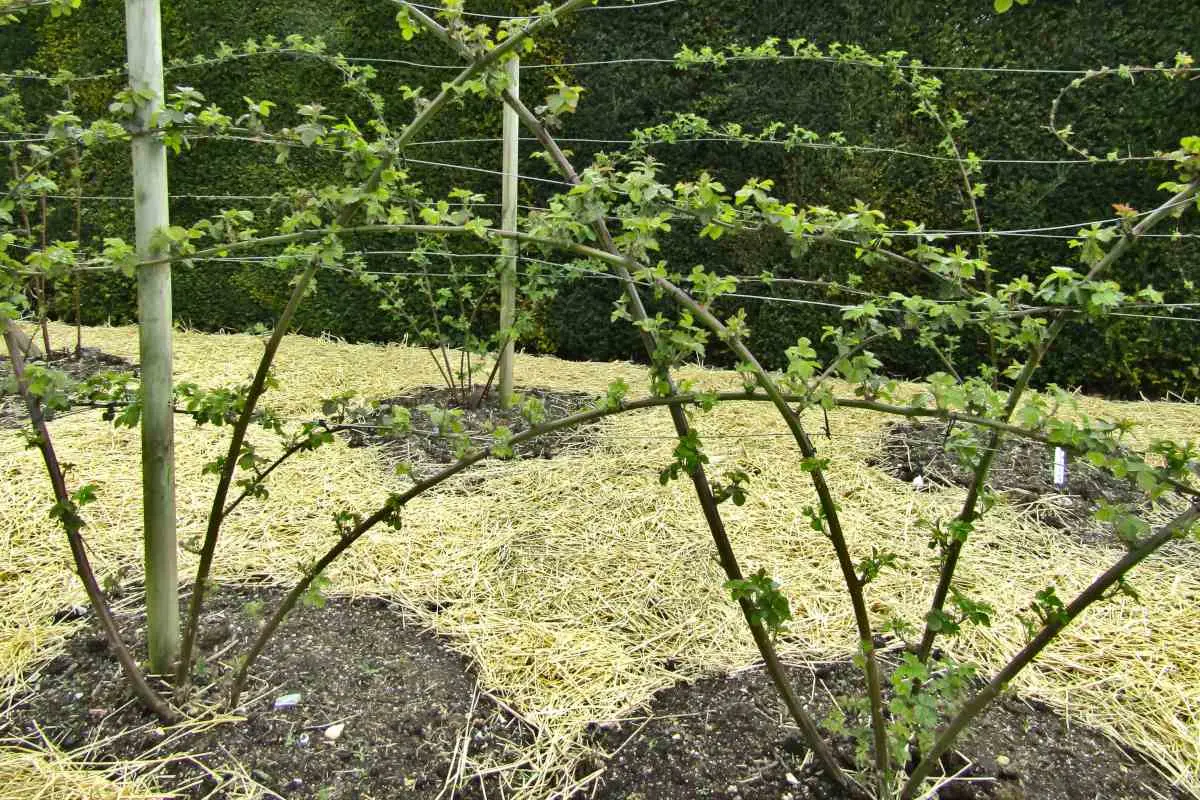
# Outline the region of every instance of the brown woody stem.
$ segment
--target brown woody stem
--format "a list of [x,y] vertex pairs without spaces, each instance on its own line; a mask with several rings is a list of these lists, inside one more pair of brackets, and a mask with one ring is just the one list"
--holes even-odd
[[[749,601],[741,600],[740,605],[767,670],[814,754],[831,779],[844,789],[861,791],[861,787],[852,787],[848,777],[838,766],[811,717],[798,702],[781,667],[772,641],[760,623],[756,621]],[[699,464],[688,471],[723,567],[729,580],[741,579],[742,574],[705,472]],[[537,138],[568,181],[576,185],[580,182],[577,172],[542,122],[511,92],[505,89],[501,98],[517,114],[518,118]],[[604,221],[600,219],[591,226],[624,286],[633,319],[644,323],[648,317],[627,264],[629,260],[616,246]],[[462,55],[469,57],[470,53],[434,20],[410,4],[402,3],[423,25]],[[669,404],[669,411],[677,434],[681,439],[690,433],[690,424],[680,403]],[[653,362],[658,344],[649,331],[642,329],[641,336],[644,348]],[[675,384],[665,368],[663,372],[671,394],[675,394]]]
[[173,721],[179,718],[180,714],[150,687],[142,671],[122,639],[103,593],[92,570],[81,531],[84,523],[66,486],[65,477],[46,424],[40,400],[31,393],[26,379],[22,350],[13,333],[14,327],[11,321],[3,320],[3,331],[18,391],[26,404],[39,448],[49,476],[56,502],[56,511],[67,537],[76,571],[79,576],[108,643],[138,699],[150,710],[165,721]]
[[911,800],[925,779],[930,776],[944,754],[970,722],[1027,666],[1032,662],[1061,631],[1091,605],[1100,600],[1134,567],[1168,541],[1181,535],[1200,518],[1200,504],[1195,503],[1156,532],[1134,546],[1123,557],[1097,578],[1060,613],[1049,618],[1033,639],[1012,658],[963,708],[941,733],[930,751],[925,754],[903,787],[901,794],[902,800]]
[[[1103,273],[1129,249],[1138,239],[1195,195],[1200,187],[1200,180],[1194,180],[1179,192],[1157,208],[1121,238],[1087,273],[1086,279],[1090,280]],[[950,591],[959,558],[966,539],[954,539],[945,548],[937,586],[933,596],[918,654],[922,662],[929,659],[937,634],[932,618],[941,614]],[[1035,347],[1015,380],[1004,409],[1001,422],[1007,423],[1014,413],[1034,373],[1052,344],[1067,324],[1069,316],[1064,310],[1056,315],[1039,344]],[[977,505],[984,488],[991,465],[1003,436],[1002,429],[994,428],[979,463],[974,471],[974,477],[957,520],[971,524],[978,516]]]

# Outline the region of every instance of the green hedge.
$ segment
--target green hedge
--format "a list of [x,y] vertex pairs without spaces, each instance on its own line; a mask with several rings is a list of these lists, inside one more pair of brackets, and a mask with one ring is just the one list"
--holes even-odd
[[[396,33],[394,6],[363,0],[340,4],[268,1],[249,7],[242,3],[186,0],[163,5],[164,58],[213,53],[220,42],[234,43],[296,33],[325,39],[329,51],[369,58],[403,59],[417,63],[457,65],[456,60],[428,36],[405,44]],[[362,102],[341,88],[339,77],[330,66],[308,57],[280,54],[241,59],[218,65],[169,69],[166,84],[194,86],[235,116],[244,105],[243,96],[277,101],[274,122],[290,124],[295,105],[318,101],[334,116],[363,117]],[[340,180],[340,164],[328,156],[296,149],[282,168],[274,163],[272,149],[240,142],[195,141],[191,148],[170,157],[169,176],[171,195],[267,195],[285,186]],[[0,70],[20,66],[51,72],[66,68],[77,74],[91,74],[117,67],[124,61],[124,39],[110,34],[123,29],[123,5],[92,2],[65,20],[34,12],[20,25],[0,29]],[[289,277],[257,262],[205,262],[174,270],[175,315],[182,323],[202,329],[245,329],[270,322],[286,302]],[[326,332],[352,340],[395,340],[406,334],[399,322],[378,310],[378,297],[349,275],[329,271],[318,278],[319,290],[307,299],[296,319],[297,330],[315,334]],[[120,275],[87,276],[83,316],[86,321],[128,322],[137,316],[133,281]],[[475,102],[448,109],[424,134],[429,140],[499,136],[500,108],[494,103]],[[87,195],[127,196],[131,181],[128,149],[111,146],[85,161]],[[108,201],[84,204],[84,236],[132,236],[131,204]],[[468,171],[411,165],[410,170],[435,195],[459,185],[496,195],[500,180]],[[501,162],[498,142],[413,149],[413,157],[493,169]],[[378,65],[377,86],[423,85],[432,90],[455,71],[421,69],[399,63]],[[77,105],[85,119],[101,115],[119,82],[109,79],[75,84]],[[208,199],[173,199],[172,222],[187,225],[229,204]],[[31,82],[24,87],[30,117],[36,119],[61,103],[60,91]],[[397,96],[390,99],[389,122],[398,127],[411,117],[411,107]],[[275,218],[267,201],[239,201],[238,205],[255,209],[264,228]],[[371,259],[369,266],[383,271],[411,268],[404,260],[394,257]],[[366,249],[403,249],[403,242],[376,239],[356,242]],[[65,202],[53,214],[60,231],[71,222]],[[541,82],[532,75],[525,82],[536,96]],[[59,314],[67,314],[68,296],[57,297]],[[493,4],[493,12],[508,12],[514,6]]]
[[[854,42],[876,52],[901,48],[928,64],[943,66],[1022,66],[1088,68],[1104,64],[1171,62],[1177,50],[1195,48],[1194,37],[1180,24],[1193,4],[1179,0],[1139,3],[1135,12],[1119,4],[1044,2],[997,17],[984,0],[963,3],[907,2],[884,4],[844,0],[821,4],[771,3],[769,12],[744,14],[744,4],[684,2],[624,15],[604,31],[577,26],[567,46],[575,62],[670,54],[686,43],[756,43],[768,36],[802,36],[818,43]],[[909,116],[907,99],[871,69],[817,64],[749,65],[723,71],[675,71],[670,64],[640,64],[579,67],[576,81],[597,88],[570,123],[569,136],[618,138],[631,128],[667,120],[674,112],[694,111],[717,121],[767,122],[777,118],[822,131],[843,130],[851,140],[933,153],[937,133]],[[903,156],[860,154],[851,159],[826,152],[705,145],[658,148],[660,159],[684,165],[687,173],[710,168],[730,186],[748,176],[775,177],[779,194],[792,201],[842,206],[860,197],[887,212],[892,220],[912,218],[936,227],[963,228],[958,178],[952,167]],[[1073,325],[1061,339],[1041,375],[1041,379],[1123,396],[1200,393],[1200,343],[1190,323],[1115,317],[1095,325]],[[985,224],[1001,230],[1060,225],[1110,217],[1114,201],[1146,210],[1162,200],[1157,184],[1171,175],[1166,166],[996,164],[984,170],[990,193],[981,204]],[[1050,101],[1072,75],[942,72],[950,99],[970,119],[966,144],[985,158],[1054,160],[1070,157],[1046,129]],[[1145,79],[1132,88],[1117,81],[1100,82],[1076,94],[1064,107],[1080,141],[1101,154],[1111,148],[1142,153],[1177,147],[1180,137],[1196,133],[1200,96],[1193,82]],[[697,262],[752,276],[765,268],[785,276],[839,278],[852,268],[845,254],[818,247],[796,262],[776,242],[739,240],[717,250],[681,235],[663,252],[680,269]],[[1126,285],[1152,283],[1174,301],[1192,299],[1184,281],[1200,261],[1200,240],[1145,240],[1120,263],[1114,276]],[[835,315],[818,307],[750,302],[749,309],[756,351],[775,366],[799,334],[815,339]],[[1008,237],[991,246],[1001,278],[1045,274],[1052,265],[1070,263],[1072,254],[1061,239]],[[939,368],[932,355],[906,344],[888,353],[887,364],[913,376]],[[609,299],[609,288],[597,285],[561,297],[559,312],[568,318]],[[910,276],[891,271],[869,275],[872,287],[924,288]],[[779,292],[780,296],[846,302],[817,292]],[[593,352],[605,352],[606,332],[593,330]],[[965,342],[966,351],[979,353],[979,342]],[[1193,214],[1183,230],[1198,231]],[[589,352],[573,340],[572,353]]]
[[[1151,0],[1136,5],[1045,1],[1003,16],[992,15],[988,0],[954,4],[915,0],[886,4],[849,0],[819,4],[763,2],[761,13],[746,14],[744,1],[681,0],[677,4],[585,15],[551,34],[543,59],[560,63],[671,56],[682,44],[755,43],[770,35],[858,43],[873,51],[901,49],[938,66],[1013,65],[1074,68],[1171,60],[1177,50],[1195,46],[1185,24],[1191,0]],[[566,121],[567,139],[614,139],[684,111],[755,126],[779,119],[823,131],[843,130],[851,141],[933,153],[939,134],[909,114],[909,100],[874,69],[798,63],[677,71],[669,63],[585,65],[555,72],[589,88],[577,114]],[[657,148],[672,178],[710,169],[731,187],[748,176],[773,176],[780,194],[797,202],[843,206],[861,197],[894,219],[919,219],[934,227],[963,228],[958,175],[953,166],[894,154],[840,153],[707,143]],[[166,56],[211,52],[219,42],[293,33],[324,36],[333,52],[431,63],[454,63],[437,43],[426,37],[404,44],[395,33],[389,4],[359,0],[338,4],[268,0],[257,5],[181,0],[165,7]],[[1073,326],[1042,373],[1045,379],[1118,395],[1200,394],[1200,348],[1187,323],[1114,317],[1096,325]],[[984,224],[1000,229],[1061,225],[1111,216],[1114,201],[1148,209],[1161,198],[1155,186],[1170,173],[1163,166],[994,164],[985,168]],[[967,146],[985,157],[1054,160],[1069,157],[1045,129],[1050,100],[1071,75],[943,72],[948,96],[969,118]],[[1132,88],[1114,80],[1087,87],[1064,107],[1080,139],[1099,153],[1114,148],[1141,153],[1174,147],[1200,120],[1200,94],[1192,83],[1142,79]],[[34,18],[0,32],[0,64],[91,72],[122,62],[121,4],[89,3],[70,19]],[[227,108],[239,108],[242,95],[294,104],[318,100],[338,114],[357,111],[327,66],[290,57],[270,56],[169,73],[168,83],[191,83]],[[205,264],[176,271],[176,315],[195,327],[240,329],[269,321],[283,302],[287,277],[254,265]],[[301,152],[282,170],[249,145],[202,142],[170,163],[173,194],[265,194],[288,182],[334,174],[335,163]],[[541,329],[530,341],[572,358],[628,358],[640,353],[633,331],[608,321],[616,286],[609,280],[583,280],[565,287],[541,316]],[[680,270],[699,263],[747,276],[768,269],[781,276],[841,278],[856,268],[844,251],[819,246],[797,261],[774,237],[747,235],[712,246],[680,228],[664,245],[664,255]],[[361,285],[337,273],[326,275],[298,321],[300,330],[386,341],[404,335]],[[1190,297],[1184,282],[1200,259],[1200,240],[1154,240],[1141,243],[1114,273],[1125,284],[1152,283],[1174,301]],[[747,301],[756,348],[772,366],[801,334],[814,339],[837,315],[814,306]],[[1002,278],[1041,273],[1072,258],[1061,238],[1005,237],[991,247]],[[453,110],[429,132],[429,138],[495,137],[500,129],[498,107],[478,101]],[[131,319],[135,308],[127,280],[92,276],[88,285],[87,319]],[[92,194],[126,194],[129,184],[128,156],[118,147],[89,163],[88,188]],[[421,157],[491,169],[500,162],[498,144],[427,147]],[[84,220],[91,234],[128,235],[130,211],[119,203],[90,204]],[[432,191],[443,191],[453,183],[497,195],[496,178],[414,167]],[[937,368],[931,355],[905,343],[887,353],[888,363],[909,376]],[[440,81],[446,75],[394,64],[381,67],[377,86]],[[913,275],[889,268],[867,275],[873,285],[929,290]],[[80,84],[85,115],[100,111],[113,83]],[[175,202],[173,218],[185,223],[218,209],[214,201]],[[523,93],[537,99],[552,70],[523,72]],[[843,302],[848,298],[805,290],[771,290],[780,297]],[[474,10],[506,13],[535,3],[472,3]],[[49,109],[54,101],[44,89],[30,92],[30,110]],[[546,186],[526,184],[523,201],[544,201]],[[410,112],[397,97],[389,114],[399,124]],[[544,165],[525,157],[522,171],[547,176]],[[402,270],[403,259],[378,259],[371,266]],[[596,146],[569,141],[582,161]],[[967,341],[966,356],[979,352],[978,343]]]

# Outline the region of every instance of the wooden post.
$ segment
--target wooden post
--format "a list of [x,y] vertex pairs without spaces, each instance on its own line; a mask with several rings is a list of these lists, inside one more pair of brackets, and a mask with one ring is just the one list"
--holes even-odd
[[[143,408],[141,419],[145,575],[149,656],[153,673],[169,673],[179,653],[179,621],[173,439],[172,330],[171,266],[164,263],[138,268],[139,341]],[[155,232],[169,225],[166,155],[163,141],[151,133],[152,118],[163,102],[162,50],[159,0],[126,0],[126,33],[130,86],[135,91],[150,96],[137,107],[132,147],[137,253],[143,261],[163,255],[164,248],[152,245]]]
[[[501,242],[502,264],[500,291],[500,330],[504,336],[500,353],[499,386],[501,406],[508,409],[513,400],[513,366],[515,343],[511,330],[515,322],[518,241],[507,237]],[[502,213],[501,228],[507,231],[515,231],[517,224],[517,184],[519,141],[519,121],[516,111],[506,103],[503,108],[503,150]],[[519,98],[519,58],[515,56],[505,64],[509,91]]]

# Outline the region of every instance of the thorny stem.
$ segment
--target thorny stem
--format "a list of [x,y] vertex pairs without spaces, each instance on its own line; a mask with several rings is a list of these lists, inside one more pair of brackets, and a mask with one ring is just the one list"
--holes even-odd
[[27,407],[39,450],[42,455],[52,486],[59,518],[66,534],[76,569],[108,642],[135,694],[144,705],[164,721],[175,721],[180,715],[149,686],[142,671],[123,641],[117,628],[106,599],[96,580],[81,533],[84,523],[67,489],[64,474],[52,442],[42,411],[40,400],[31,393],[25,375],[24,358],[14,335],[11,321],[4,320],[3,325],[4,336],[18,390]]
[[[298,280],[267,345],[246,397],[244,408],[232,432],[230,445],[214,497],[193,589],[176,678],[178,692],[186,691],[191,668],[192,654],[205,590],[223,517],[224,506],[243,441],[258,399],[264,390],[271,363],[297,309],[322,262],[320,256],[314,255]],[[520,45],[526,38],[554,21],[557,13],[568,11],[583,4],[589,0],[568,0],[547,18],[540,19],[514,34],[497,47],[469,63],[413,120],[393,143],[392,152],[401,152],[450,100],[461,86]],[[363,194],[368,195],[377,188],[394,157],[390,154],[384,156],[366,183]],[[338,214],[335,229],[348,224],[362,203],[361,199],[344,207]]]
[[[1195,195],[1200,187],[1200,178],[1188,184],[1178,193],[1161,205],[1123,236],[1088,272],[1085,279],[1090,280],[1103,273],[1125,253],[1135,241]],[[918,654],[921,661],[928,661],[937,635],[931,622],[934,615],[942,613],[965,540],[955,539],[945,549],[937,587],[933,596]],[[1064,311],[1057,314],[1015,380],[1000,420],[1007,423],[1015,412],[1020,400],[1041,360],[1068,322],[1069,315]],[[984,487],[993,460],[1003,435],[1001,429],[994,429],[978,465],[957,520],[971,524],[978,516],[977,504]]]
[[[469,453],[453,464],[427,479],[417,483],[407,491],[391,498],[379,509],[361,521],[308,570],[300,581],[280,604],[271,618],[267,620],[251,648],[243,659],[231,685],[230,705],[236,707],[250,669],[278,625],[319,574],[355,541],[381,521],[393,517],[410,501],[476,463],[492,455],[491,449],[487,448]],[[624,404],[615,408],[596,409],[580,413],[552,422],[533,427],[513,437],[509,443],[510,447],[560,429],[580,424],[613,414],[666,403],[665,399],[653,398],[645,402]]]
[[[483,385],[478,403],[481,404],[485,401],[490,390],[494,383],[498,371],[502,361],[498,357],[495,361],[486,381]],[[500,338],[500,350],[507,346],[508,336]]]
[[[453,375],[453,370],[448,357],[447,338],[442,334],[439,309],[432,292],[432,287],[429,279],[426,275],[419,282],[425,292],[428,301],[433,312],[432,317],[435,334],[439,343],[439,349],[445,366],[444,371],[439,363],[439,369],[443,374],[451,394],[457,394],[458,390]],[[434,355],[435,364],[438,360]]]
[[945,367],[954,378],[957,384],[962,384],[963,380],[961,376],[946,353],[932,341],[930,344],[931,348]]
[[[740,599],[739,605],[772,681],[811,750],[827,776],[841,788],[855,796],[866,793],[839,766],[811,716],[796,699],[790,683],[779,662],[774,643],[761,624],[753,617],[753,609],[746,599]],[[697,465],[690,473],[698,500],[718,551],[721,565],[729,580],[742,580],[742,573],[703,467]],[[504,98],[517,112],[522,122],[532,130],[571,183],[579,184],[578,175],[545,127],[517,98],[505,90]],[[606,252],[617,260],[610,260],[623,283],[630,302],[631,314],[635,320],[646,320],[648,316],[626,264],[627,258],[617,250],[602,219],[594,224]],[[671,404],[669,408],[677,434],[681,438],[689,434],[690,426],[680,404]],[[641,335],[645,349],[652,360],[658,347],[649,332],[643,329]],[[666,375],[671,393],[675,391],[674,382]]]
[[[475,407],[484,400],[501,361],[498,358],[481,392],[478,402],[474,398],[474,370],[480,366],[472,367],[470,361],[471,346],[473,338],[472,331],[479,313],[483,305],[483,301],[491,292],[489,287],[477,300],[472,309],[471,313],[467,315],[459,292],[460,302],[460,317],[467,317],[466,331],[464,331],[463,350],[467,355],[467,395],[463,402],[464,407]],[[502,341],[499,349],[503,350],[506,342]]]
[[439,373],[447,387],[453,390],[453,383],[451,378],[447,372],[443,368],[442,363],[437,356],[437,352],[431,347],[425,349],[433,361]]
[[[853,602],[861,643],[868,667],[867,672],[868,691],[871,701],[877,765],[881,786],[886,783],[887,765],[886,730],[883,725],[881,688],[871,629],[859,580],[841,530],[836,506],[820,471],[816,470],[810,473],[827,518],[841,569]],[[669,281],[660,278],[656,282],[727,343],[735,352],[755,369],[756,378],[775,404],[797,441],[805,458],[815,457],[816,451],[796,416],[754,356],[705,308]],[[505,90],[503,97],[546,148],[569,182],[577,184],[579,180],[577,173],[544,126],[515,96]],[[602,220],[594,224],[611,263],[626,287],[634,320],[645,320],[647,316],[628,268],[629,263],[639,266],[617,250]],[[828,775],[844,787],[846,775],[836,764],[808,715],[798,708],[801,714],[793,714]],[[729,543],[706,480],[700,471],[703,488],[693,475],[702,507],[709,520],[709,502],[713,511],[710,525],[721,549],[721,539]],[[688,432],[686,418],[678,405],[671,405],[672,416],[680,437]],[[786,702],[789,691],[785,677],[772,674]],[[643,331],[643,338],[652,357],[654,348],[647,332]],[[774,650],[768,638],[763,649],[764,660]],[[740,570],[736,575],[726,570],[732,580],[740,577]],[[735,571],[737,567],[735,560],[729,563]]]
[[[81,246],[82,238],[82,178],[81,155],[77,147],[71,150],[73,158],[73,172],[75,176],[74,219],[74,240],[77,246]],[[75,321],[75,359],[82,358],[81,284],[83,279],[83,271],[76,271],[73,276],[72,284]]]
[[[231,684],[230,705],[236,708],[249,671],[277,627],[319,574],[358,539],[382,521],[397,518],[399,513],[409,502],[473,465],[494,455],[490,447],[471,452],[433,476],[392,497],[381,507],[350,530],[312,566],[284,599],[271,617],[267,620],[246,656],[242,660]],[[589,410],[533,427],[513,437],[507,444],[512,447],[562,429],[573,427],[613,415],[662,406],[677,407],[702,400],[699,395],[675,395],[667,397],[652,397]],[[791,713],[805,719],[807,715],[792,691],[766,632],[757,622],[752,628],[757,646],[766,651],[767,668],[773,679],[779,680],[780,690]],[[761,400],[761,396],[742,392],[718,395],[719,399],[738,400]],[[736,570],[736,562],[726,536],[722,549],[722,557],[728,557]],[[754,610],[743,603],[743,611],[748,614]],[[842,783],[854,788],[843,775]]]
[[[431,118],[448,102],[454,97],[460,87],[516,49],[525,39],[558,22],[559,18],[584,5],[594,4],[595,0],[568,0],[515,33],[494,48],[481,54],[466,52],[469,65],[435,97],[412,124],[405,129],[397,146],[405,147],[423,125],[425,118]],[[423,21],[433,21],[406,3],[400,2]]]
[[[887,747],[881,680],[873,633],[863,591],[863,582],[858,574],[841,526],[838,508],[821,469],[814,467],[809,472],[823,512],[829,537],[834,548],[845,586],[850,597],[865,664],[868,699],[870,706],[877,783],[881,798],[890,782],[890,759]],[[657,278],[656,283],[727,344],[730,349],[751,368],[757,380],[783,418],[799,447],[805,459],[816,459],[817,452],[796,414],[778,387],[750,350],[718,319],[686,292],[665,278]]]
[[[232,430],[229,446],[214,495],[191,596],[187,620],[184,628],[176,674],[176,691],[181,698],[186,692],[189,684],[194,645],[198,629],[201,610],[221,525],[225,515],[225,504],[244,440],[258,400],[265,390],[270,368],[283,337],[289,328],[291,321],[322,261],[320,255],[313,255],[299,278],[267,344],[245,398],[242,411]],[[365,185],[365,195],[377,187],[391,159],[386,156],[375,169]],[[343,207],[336,220],[339,226],[348,223],[361,204],[361,200]]]
[[[459,378],[462,389],[462,394],[460,398],[460,403],[465,407],[469,407],[469,394],[471,390],[470,361],[469,353],[464,349],[459,351]],[[464,372],[464,360],[467,366]]]
[[[931,107],[932,117],[942,129],[961,177],[977,233],[983,235],[983,225],[976,195],[975,186],[971,178],[957,141],[950,126],[936,108]],[[998,372],[998,360],[995,334],[990,325],[987,329],[988,342],[989,364]],[[987,295],[991,295],[993,286],[992,270],[986,267],[983,271],[984,290]],[[910,80],[909,85],[913,85]]]
[[[42,335],[47,361],[51,358],[51,343],[48,329],[47,286],[46,275],[38,275],[36,282],[38,298],[38,322]],[[41,247],[43,255],[48,248],[48,213],[46,196],[43,192],[40,198],[41,226],[40,232],[41,240]]]
[[1061,87],[1051,104],[1047,128],[1069,152],[1075,153],[1092,164],[1102,160],[1098,157],[1068,140],[1071,133],[1071,125],[1060,128],[1057,121],[1062,101],[1085,82],[1116,75],[1128,76],[1131,81],[1134,75],[1149,73],[1160,73],[1169,78],[1183,75],[1169,67],[1160,66],[1135,66],[1123,65],[1119,68],[1105,67],[1089,71],[1080,78],[1075,79]]
[[1059,614],[1051,615],[1034,638],[1025,645],[961,710],[942,732],[929,752],[925,754],[901,790],[901,800],[912,800],[923,782],[937,766],[943,753],[947,751],[968,724],[1027,666],[1032,662],[1061,631],[1092,604],[1106,597],[1110,589],[1138,564],[1167,542],[1184,534],[1200,517],[1200,503],[1193,503],[1190,507],[1178,515],[1157,532],[1135,545],[1118,561],[1098,577]]
[[[247,486],[242,493],[225,507],[222,513],[222,518],[226,518],[252,493],[253,488],[264,483],[269,476],[289,458],[297,453],[313,448],[306,438],[291,445],[269,465],[255,476],[253,483]],[[323,425],[321,426],[326,432],[331,434],[350,429],[351,425],[339,425],[333,426]]]
[[225,503],[241,449],[258,400],[264,391],[272,361],[310,282],[321,264],[319,257],[314,256],[298,280],[261,358],[255,375],[245,397],[244,406],[232,430],[229,447],[223,464],[214,496],[191,597],[187,621],[184,630],[176,677],[177,696],[185,694],[189,683],[193,650],[205,593],[221,525],[224,519]]
[[[986,417],[961,413],[952,410],[917,406],[901,406],[858,398],[835,397],[828,399],[833,407],[867,410],[898,417],[933,419],[950,423],[976,426],[1048,445],[1058,446],[1071,453],[1081,455],[1087,452],[1087,447],[1058,442],[1046,434],[1032,429]],[[752,391],[719,392],[708,395],[696,394],[680,394],[645,399],[621,404],[622,411],[676,404],[685,405],[697,405],[706,400],[718,402],[772,402],[769,396]],[[1155,473],[1156,479],[1171,486],[1178,494],[1200,499],[1200,490],[1165,473]],[[123,405],[118,402],[73,401],[73,406],[94,408],[112,412]],[[811,396],[799,394],[784,394],[784,398],[789,404],[808,405],[811,401]],[[340,425],[326,428],[330,432],[353,429],[355,425]],[[190,411],[176,407],[175,413],[191,415]],[[227,515],[233,507],[226,507]]]
[[[787,677],[779,663],[774,644],[761,624],[755,620],[753,607],[744,597],[739,603],[768,672],[789,712],[800,728],[807,743],[829,777],[842,788],[856,793],[861,792],[861,787],[851,786],[848,776],[837,765],[813,719],[797,701]],[[703,467],[698,464],[689,472],[701,507],[718,551],[721,564],[729,580],[742,580],[742,573]],[[502,97],[517,113],[522,122],[531,129],[572,184],[581,182],[575,170],[542,123],[509,91],[505,90]],[[602,218],[593,225],[604,250],[621,258],[613,264],[625,288],[634,321],[646,321],[648,317],[627,264],[627,260],[615,245]],[[680,404],[671,404],[669,410],[678,436],[682,439],[690,433],[690,425]],[[652,362],[658,345],[647,330],[642,329],[643,346]],[[872,640],[868,635],[864,648],[869,663],[874,664]],[[663,371],[671,393],[675,393],[675,385],[665,367]],[[878,694],[878,673],[867,682],[874,684],[873,698]],[[873,713],[877,708],[881,712],[881,704],[872,703]],[[830,498],[829,512],[837,516]],[[883,750],[883,759],[887,758],[886,745]]]
[[[32,240],[33,234],[30,217],[28,211],[23,203],[18,205],[20,217],[23,225],[26,238]],[[42,274],[39,270],[32,273],[31,287],[35,293],[38,280],[42,278]],[[17,160],[14,159],[11,163],[14,180],[18,180],[20,175],[20,169]],[[48,361],[50,357],[48,345],[45,356]],[[39,311],[39,322],[40,320],[40,309]],[[45,333],[44,327],[42,332]]]
[[847,352],[837,357],[813,380],[808,383],[811,387],[819,386],[835,373],[839,366],[865,351],[870,344],[888,336],[889,332],[883,331],[867,337],[857,345]]
[[[847,775],[840,769],[811,717],[798,702],[778,661],[773,642],[761,624],[755,620],[749,602],[743,599],[739,603],[768,672],[814,755],[834,782],[847,791],[861,794],[861,787],[853,786]],[[730,580],[740,579],[742,574],[705,472],[699,464],[688,471],[698,499],[718,552],[723,569]],[[502,91],[502,99],[517,115],[522,124],[532,132],[570,183],[577,185],[580,181],[577,172],[542,122],[509,89]],[[592,226],[605,252],[612,258],[629,300],[632,317],[639,322],[649,318],[625,262],[627,258],[615,246],[604,220],[600,218]],[[457,41],[434,20],[409,3],[402,3],[424,26],[449,46],[468,59],[471,55],[462,43]],[[681,439],[690,433],[690,425],[682,406],[676,403],[668,407],[677,434]],[[652,362],[659,347],[648,330],[642,329],[641,336],[644,348]],[[662,374],[672,395],[676,388],[667,368]]]
[[[318,574],[359,538],[412,500],[480,461],[494,456],[490,448],[470,452],[455,463],[397,496],[355,527],[307,572],[301,582],[285,599],[263,629],[235,678],[230,703],[235,706],[251,666],[262,650],[273,631]],[[550,422],[534,426],[509,440],[509,447],[564,429],[619,414],[663,406],[680,406],[698,404],[713,397],[719,402],[754,401],[759,403],[770,399],[756,392],[724,392],[709,396],[694,394],[650,397],[581,412]],[[904,416],[918,416],[957,420],[966,423],[999,428],[1011,433],[1036,437],[1036,433],[990,419],[957,414],[943,410],[900,407],[856,399],[837,400],[838,406],[867,409]],[[804,396],[784,395],[787,402],[804,402]]]
[[14,199],[27,181],[37,176],[39,169],[69,151],[75,145],[68,145],[49,153],[31,163],[22,175],[14,163],[14,181],[8,192],[4,195],[4,199]]
[[448,383],[452,395],[461,395],[458,383],[455,377],[455,373],[449,359],[450,348],[446,341],[442,340],[439,344],[439,350],[445,365],[446,374],[449,376]]

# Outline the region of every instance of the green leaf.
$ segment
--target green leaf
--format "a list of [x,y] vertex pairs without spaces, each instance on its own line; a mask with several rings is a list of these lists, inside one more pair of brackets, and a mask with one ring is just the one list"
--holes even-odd
[[300,598],[300,604],[304,607],[322,609],[326,604],[327,600],[323,592],[326,587],[330,585],[330,580],[322,574],[318,574],[313,579]]
[[422,29],[420,25],[413,22],[410,17],[407,9],[402,7],[396,14],[396,21],[404,41],[411,41],[416,34],[420,33]]
[[97,485],[90,483],[82,486],[72,494],[72,499],[76,505],[81,507],[95,501]]
[[734,600],[747,602],[752,607],[751,620],[756,623],[761,624],[774,636],[783,631],[792,616],[788,599],[780,590],[779,584],[767,576],[764,568],[761,568],[746,578],[727,581],[725,585]]

